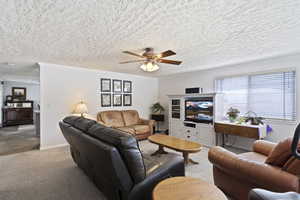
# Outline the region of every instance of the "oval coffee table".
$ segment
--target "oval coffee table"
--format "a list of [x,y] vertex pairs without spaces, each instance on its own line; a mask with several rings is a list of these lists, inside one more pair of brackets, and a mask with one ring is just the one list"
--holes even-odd
[[200,179],[189,177],[175,177],[169,178],[164,180],[158,184],[156,186],[153,191],[153,200],[227,200],[227,198],[222,191],[212,184],[206,182]]
[[160,134],[156,134],[148,137],[148,140],[152,143],[159,145],[159,149],[154,153],[151,155],[164,154],[168,153],[164,151],[164,147],[166,147],[182,153],[184,158],[184,161],[187,166],[188,163],[197,164],[199,163],[194,161],[189,158],[189,153],[195,153],[201,151],[202,147],[202,145],[195,142],[185,140],[171,136]]

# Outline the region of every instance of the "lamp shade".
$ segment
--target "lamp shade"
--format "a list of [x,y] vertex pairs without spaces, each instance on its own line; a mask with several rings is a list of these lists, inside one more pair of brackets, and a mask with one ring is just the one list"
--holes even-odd
[[82,115],[86,113],[88,113],[88,111],[87,107],[85,103],[81,101],[79,104],[78,103],[74,111],[76,114],[81,114]]

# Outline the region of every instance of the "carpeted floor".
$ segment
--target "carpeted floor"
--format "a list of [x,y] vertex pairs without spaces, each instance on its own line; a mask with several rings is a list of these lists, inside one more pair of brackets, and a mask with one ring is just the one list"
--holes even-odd
[[35,127],[34,125],[23,125],[21,126],[12,126],[1,128],[0,129],[0,155],[5,155],[22,152],[40,148],[39,147],[40,138],[36,136]]
[[[101,193],[76,165],[75,165],[70,156],[69,149],[65,147],[41,151],[32,151],[4,156],[0,156],[0,199],[3,200],[73,200],[104,200],[105,198]],[[208,149],[204,148],[201,152],[195,154],[191,154],[191,158],[201,163],[198,165],[190,165],[186,167],[186,175],[199,178],[209,182],[213,182],[212,175],[212,167],[207,158]],[[139,143],[142,150],[146,157],[150,154],[157,150],[157,146],[146,141]],[[171,150],[167,150],[168,152],[177,153]],[[158,157],[154,157],[154,159],[160,159],[159,155]],[[170,156],[169,154],[161,156]]]

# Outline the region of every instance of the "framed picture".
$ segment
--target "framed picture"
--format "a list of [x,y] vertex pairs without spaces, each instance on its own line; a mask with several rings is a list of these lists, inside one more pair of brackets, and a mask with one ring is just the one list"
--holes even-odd
[[101,78],[101,92],[111,92],[111,79]]
[[126,93],[132,93],[132,82],[130,81],[124,80],[123,83],[123,92]]
[[122,94],[113,94],[113,106],[122,106]]
[[12,93],[13,99],[24,100],[26,100],[26,88],[22,87],[12,87]]
[[132,106],[132,95],[130,94],[123,94],[123,106]]
[[114,79],[113,82],[113,92],[120,92],[121,94],[122,90],[122,80],[118,80]]
[[110,107],[111,105],[111,94],[103,94],[102,92],[101,97],[101,107]]

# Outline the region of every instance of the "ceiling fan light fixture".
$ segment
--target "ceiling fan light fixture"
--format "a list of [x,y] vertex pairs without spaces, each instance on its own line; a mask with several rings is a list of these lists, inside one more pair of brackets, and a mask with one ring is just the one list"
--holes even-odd
[[143,64],[139,67],[144,71],[147,72],[153,72],[158,70],[159,68],[160,67],[156,64],[152,62],[147,62]]

